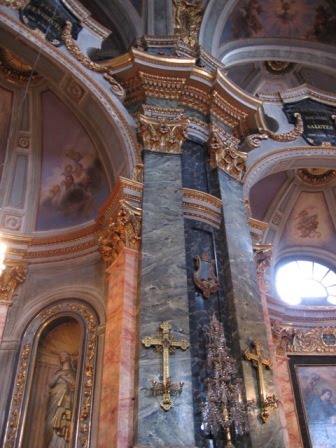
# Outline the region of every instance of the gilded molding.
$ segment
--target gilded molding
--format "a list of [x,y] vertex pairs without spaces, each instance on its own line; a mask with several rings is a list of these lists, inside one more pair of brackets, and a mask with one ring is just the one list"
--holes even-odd
[[272,326],[272,330],[273,340],[276,347],[276,353],[280,355],[284,355],[288,353],[336,353],[336,327],[315,328],[306,330],[301,330],[294,327],[282,325],[275,321]]
[[103,261],[109,266],[117,257],[124,247],[136,250],[140,250],[141,236],[141,221],[142,213],[141,209],[133,206],[125,200],[120,200],[120,208],[115,216],[109,218],[104,224],[102,228],[98,233],[98,245]]
[[174,30],[175,34],[179,35],[183,42],[191,46],[192,47],[196,47],[198,43],[198,36],[202,20],[203,13],[202,0],[196,0],[192,1],[184,0],[172,0],[174,9]]
[[180,154],[182,144],[187,137],[188,119],[183,118],[177,119],[169,119],[161,118],[155,119],[141,114],[139,115],[138,132],[139,136],[142,140],[144,149],[153,151],[154,152],[158,152],[174,154]]
[[15,292],[19,285],[23,283],[26,279],[27,273],[27,269],[25,265],[19,264],[15,264],[17,265],[12,265],[6,266],[0,277],[0,300],[5,302],[12,303]]
[[20,413],[22,401],[27,374],[28,366],[28,361],[30,356],[31,350],[31,344],[25,344],[23,347],[20,358],[18,372],[15,383],[15,391],[13,397],[13,404],[10,415],[9,420],[8,430],[5,441],[4,446],[6,448],[13,448],[17,437]]
[[262,128],[258,134],[253,134],[247,137],[246,141],[249,148],[255,148],[260,147],[261,141],[270,138],[275,141],[283,143],[286,142],[291,142],[297,140],[302,134],[304,129],[302,117],[299,113],[295,113],[294,116],[296,119],[296,123],[294,128],[290,131],[286,133],[281,134],[277,134],[267,129]]
[[111,91],[119,98],[124,99],[125,95],[125,91],[123,87],[116,81],[112,74],[111,70],[107,67],[96,63],[92,61],[86,56],[83,53],[79,47],[76,43],[71,34],[72,26],[71,22],[67,22],[63,30],[62,35],[65,45],[67,49],[77,61],[79,61],[84,67],[97,73],[103,74],[105,79],[110,83],[111,87]]
[[17,446],[18,440],[22,434],[22,430],[19,424],[23,410],[25,396],[24,393],[29,376],[33,374],[31,357],[32,353],[32,341],[37,328],[41,328],[47,321],[55,316],[65,314],[73,313],[79,315],[85,323],[85,343],[83,353],[84,362],[83,377],[83,382],[80,388],[78,408],[78,448],[87,448],[89,445],[91,426],[92,407],[95,381],[94,378],[97,349],[97,320],[95,315],[88,306],[77,302],[72,302],[66,301],[49,307],[38,314],[30,325],[30,331],[26,331],[23,340],[19,364],[16,375],[15,382],[15,388],[12,400],[4,447],[7,448],[13,448]]
[[28,4],[30,0],[0,0],[0,5],[4,5],[10,8],[11,9],[17,10],[18,9],[23,8]]

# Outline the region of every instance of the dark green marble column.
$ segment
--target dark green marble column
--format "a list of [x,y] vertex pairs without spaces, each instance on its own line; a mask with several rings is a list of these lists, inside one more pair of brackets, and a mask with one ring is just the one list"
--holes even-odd
[[[181,155],[144,151],[144,182],[143,205],[141,275],[139,320],[140,340],[147,336],[154,336],[158,334],[160,325],[163,321],[169,321],[173,328],[173,334],[178,339],[184,338],[189,340],[189,318],[183,214],[182,205],[182,188]],[[136,411],[137,417],[135,447],[171,448],[194,447],[194,436],[191,379],[191,363],[190,350],[184,351],[178,350],[170,356],[170,371],[172,382],[185,382],[181,397],[172,398],[174,405],[167,413],[159,407],[162,397],[151,397],[151,380],[162,381],[162,355],[153,349],[149,349],[139,346],[138,391]]]
[[[232,330],[233,349],[238,358],[242,359],[242,353],[248,346],[249,341],[256,339],[260,341],[264,349],[264,355],[269,358],[266,330],[257,278],[247,214],[243,196],[243,185],[219,169],[218,173],[223,207],[225,240],[227,262],[225,268],[225,273],[230,313],[230,326]],[[256,369],[252,367],[251,362],[243,361],[243,379],[248,400],[255,399],[258,406],[256,411],[251,411],[250,416],[251,439],[253,448],[280,448],[284,447],[283,435],[278,411],[274,411],[266,424],[261,422],[259,417],[260,413]],[[267,395],[275,394],[272,372],[264,370],[264,375]]]

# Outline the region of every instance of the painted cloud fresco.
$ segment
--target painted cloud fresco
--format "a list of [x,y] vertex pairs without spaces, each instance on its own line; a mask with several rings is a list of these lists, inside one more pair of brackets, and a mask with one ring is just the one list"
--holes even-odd
[[97,152],[91,140],[82,126],[69,109],[51,92],[47,91],[42,94],[43,125],[43,147],[41,188],[39,209],[37,219],[37,230],[48,230],[78,225],[97,216],[98,209],[107,197],[109,193],[108,183],[97,155]]
[[243,0],[238,3],[226,24],[221,39],[221,43],[237,39],[256,37],[284,37],[318,41],[330,44],[336,43],[336,36],[335,32],[336,24],[336,5],[335,0],[276,0],[272,1],[256,0]]

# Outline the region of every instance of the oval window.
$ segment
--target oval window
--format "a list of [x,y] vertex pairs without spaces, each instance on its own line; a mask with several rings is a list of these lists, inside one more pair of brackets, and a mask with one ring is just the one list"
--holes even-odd
[[295,259],[280,264],[276,271],[275,280],[276,290],[280,298],[285,302],[291,305],[315,305],[320,306],[331,305],[336,305],[336,273],[327,266],[317,262],[309,260],[305,260]]

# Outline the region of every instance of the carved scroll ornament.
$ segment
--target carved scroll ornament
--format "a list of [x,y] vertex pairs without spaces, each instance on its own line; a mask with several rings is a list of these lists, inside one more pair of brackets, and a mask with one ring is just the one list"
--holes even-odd
[[121,85],[116,81],[108,67],[98,64],[92,61],[86,56],[83,53],[77,44],[72,36],[72,25],[70,22],[66,22],[66,24],[63,30],[62,35],[65,45],[67,49],[72,55],[76,59],[84,66],[88,69],[94,71],[94,72],[103,74],[105,79],[109,82],[111,86],[111,90],[115,95],[121,99],[125,99],[125,91]]
[[12,302],[13,297],[15,292],[18,286],[25,281],[27,273],[27,268],[23,265],[16,265],[12,266],[6,266],[0,277],[0,301]]
[[262,140],[266,140],[270,138],[275,141],[280,142],[290,142],[294,141],[301,136],[304,130],[303,121],[301,116],[299,113],[295,113],[294,116],[296,119],[296,124],[294,128],[290,131],[286,133],[281,134],[277,134],[270,130],[263,128],[259,130],[259,133],[250,135],[246,139],[247,145],[251,148],[258,148],[260,145]]
[[109,219],[106,227],[99,232],[98,243],[99,249],[103,260],[109,265],[114,261],[125,246],[132,249],[139,250],[141,238],[141,209],[134,207],[123,199],[120,203],[120,208],[116,216]]
[[177,154],[181,153],[181,148],[182,144],[187,137],[187,131],[189,122],[186,118],[168,120],[164,118],[154,119],[141,114],[139,116],[138,133],[143,142],[144,149],[150,150],[155,152],[170,153]]

